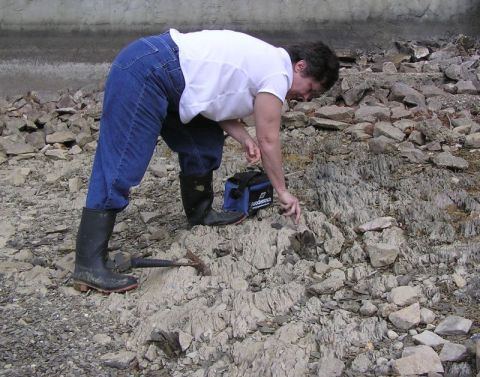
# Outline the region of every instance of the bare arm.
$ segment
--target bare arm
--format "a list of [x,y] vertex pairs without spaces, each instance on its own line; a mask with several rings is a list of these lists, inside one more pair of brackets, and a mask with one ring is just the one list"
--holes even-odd
[[260,151],[255,141],[248,133],[242,123],[235,119],[233,120],[226,120],[219,123],[221,127],[228,135],[232,137],[241,144],[245,151],[247,160],[250,164],[258,162],[260,159]]
[[280,133],[281,116],[282,102],[275,96],[269,93],[260,93],[256,96],[254,108],[257,137],[261,153],[263,166],[272,184],[278,195],[282,206],[286,212],[285,215],[290,216],[294,219],[295,223],[298,223],[301,212],[298,199],[289,193],[286,187],[283,169],[281,152]]

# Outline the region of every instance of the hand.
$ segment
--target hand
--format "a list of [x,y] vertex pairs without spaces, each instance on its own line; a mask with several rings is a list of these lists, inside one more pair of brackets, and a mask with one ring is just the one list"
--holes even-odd
[[245,151],[247,161],[249,164],[253,164],[259,162],[261,157],[260,149],[259,148],[255,141],[250,137],[246,139],[245,139],[244,143],[243,143]]
[[284,211],[283,215],[291,217],[295,224],[299,223],[301,213],[301,209],[299,204],[299,200],[294,196],[287,191],[277,193],[279,198],[281,207]]

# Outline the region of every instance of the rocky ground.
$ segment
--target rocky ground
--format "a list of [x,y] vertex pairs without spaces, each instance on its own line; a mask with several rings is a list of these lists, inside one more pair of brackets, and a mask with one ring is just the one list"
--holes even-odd
[[[122,295],[80,294],[73,289],[70,277],[73,265],[75,237],[97,139],[103,90],[95,85],[53,94],[34,92],[0,100],[0,177],[1,183],[0,262],[0,376],[56,375],[139,376],[389,376],[393,375],[476,376],[480,374],[480,53],[478,41],[461,36],[449,41],[421,42],[398,42],[389,50],[374,55],[359,51],[338,51],[343,66],[339,83],[327,94],[308,103],[286,103],[282,134],[284,160],[290,188],[303,202],[303,217],[298,227],[278,213],[273,206],[237,226],[188,228],[180,203],[176,159],[161,141],[142,184],[132,191],[130,207],[120,214],[110,246],[112,255],[125,252],[171,259],[183,257],[188,248],[210,264],[212,276],[201,276],[192,268],[133,271],[142,283],[138,290]],[[221,206],[224,179],[246,167],[238,147],[228,139],[223,164],[215,176],[216,206]]]

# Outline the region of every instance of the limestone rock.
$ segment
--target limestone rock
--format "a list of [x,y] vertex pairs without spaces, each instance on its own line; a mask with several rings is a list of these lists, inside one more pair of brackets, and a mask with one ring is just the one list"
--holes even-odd
[[420,334],[413,336],[414,341],[417,343],[428,346],[433,347],[439,346],[439,345],[447,343],[448,341],[442,338],[436,334],[428,330],[425,330]]
[[456,362],[465,360],[468,356],[468,350],[464,345],[446,342],[439,355],[441,362]]
[[373,267],[384,267],[394,263],[399,253],[398,247],[385,243],[379,243],[375,244],[369,244],[366,246],[366,250],[370,258],[370,261]]
[[471,80],[461,80],[456,83],[457,88],[457,93],[460,94],[469,94],[474,95],[478,94],[478,90],[477,89]]
[[373,136],[376,137],[382,135],[397,141],[401,141],[405,139],[405,135],[402,131],[395,127],[389,122],[378,122],[374,124]]
[[60,131],[52,133],[46,136],[46,142],[49,144],[61,143],[65,143],[75,141],[76,136],[73,132],[69,131]]
[[388,217],[380,217],[372,220],[357,227],[356,230],[362,233],[364,233],[370,231],[376,231],[392,227],[392,226],[396,225],[396,221],[395,218],[386,216]]
[[323,357],[318,361],[317,377],[339,377],[342,375],[345,365],[342,361],[334,357]]
[[352,120],[354,115],[354,111],[352,108],[333,105],[329,106],[324,106],[319,109],[315,112],[315,116],[317,117],[330,119],[342,122],[348,122]]
[[328,119],[324,119],[315,117],[311,117],[308,123],[316,128],[317,128],[329,130],[342,130],[346,129],[349,125],[350,124],[334,120]]
[[465,147],[470,148],[480,148],[480,132],[478,132],[466,136],[465,141]]
[[345,279],[345,273],[341,270],[337,269],[330,272],[327,278],[321,282],[313,285],[308,288],[309,291],[316,294],[326,294],[333,293],[343,287]]
[[371,122],[373,123],[380,120],[389,120],[391,112],[389,108],[378,106],[364,106],[359,107],[355,113],[355,120],[363,122]]
[[388,316],[389,320],[393,323],[395,327],[405,330],[407,330],[416,325],[420,322],[420,306],[417,302],[405,308],[392,313]]
[[125,369],[129,368],[131,364],[135,359],[136,355],[134,352],[126,351],[121,351],[116,353],[108,353],[100,357],[104,364],[112,368],[121,369]]
[[395,360],[393,365],[395,372],[402,376],[417,375],[425,374],[430,372],[443,373],[444,370],[440,359],[434,350],[430,347],[421,345],[423,346],[408,347],[403,351],[402,358]]
[[418,287],[406,286],[398,286],[400,287],[393,288],[389,296],[389,301],[399,306],[409,305],[413,303],[418,301],[420,297],[420,293]]
[[286,113],[282,115],[282,123],[287,129],[300,128],[305,127],[308,123],[308,118],[305,114],[304,112],[296,111],[292,111]]
[[439,167],[458,169],[462,170],[467,169],[469,165],[467,161],[463,158],[454,156],[449,152],[443,152],[438,154],[432,158],[433,163]]
[[447,317],[439,323],[434,332],[440,335],[463,335],[468,333],[472,324],[472,321],[468,319],[458,316],[452,315]]

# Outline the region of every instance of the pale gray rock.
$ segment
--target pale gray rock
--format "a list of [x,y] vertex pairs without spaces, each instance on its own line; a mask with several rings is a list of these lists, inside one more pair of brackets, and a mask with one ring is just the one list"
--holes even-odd
[[448,341],[442,338],[436,334],[428,330],[426,330],[421,333],[413,336],[413,340],[418,344],[427,345],[425,346],[435,347],[448,342]]
[[395,144],[395,140],[383,135],[371,139],[370,138],[368,142],[369,150],[374,154],[383,154],[393,152],[396,150]]
[[452,315],[447,317],[439,323],[434,332],[440,335],[463,335],[468,334],[472,324],[472,321],[468,319],[458,316]]
[[425,96],[419,92],[408,85],[398,82],[392,86],[390,95],[390,99],[394,101],[400,101],[407,102],[419,106],[425,106]]
[[395,121],[393,124],[393,126],[397,127],[399,129],[403,132],[410,132],[415,129],[416,122],[412,120],[406,119],[400,119],[402,120]]
[[433,118],[425,121],[417,122],[415,128],[421,132],[425,135],[427,141],[436,141],[441,143],[454,144],[462,142],[464,140],[465,136],[457,133],[451,130],[444,126],[442,122],[439,119]]
[[352,106],[359,103],[363,97],[366,91],[366,90],[370,89],[370,85],[364,82],[363,82],[356,85],[351,88],[347,89],[342,93],[342,97],[344,101],[347,106]]
[[424,324],[432,324],[436,317],[435,313],[431,310],[426,308],[422,308],[420,312],[421,319],[421,323]]
[[410,141],[420,146],[425,144],[425,137],[420,131],[414,130],[413,130],[408,137],[408,141]]
[[446,92],[441,89],[437,86],[433,85],[424,85],[420,87],[421,94],[422,93],[426,98],[438,96],[442,96],[446,95]]
[[478,90],[477,89],[471,80],[461,80],[456,83],[457,90],[457,94],[467,94],[474,95],[478,94]]
[[418,375],[433,372],[443,373],[444,371],[441,361],[438,355],[431,347],[421,345],[414,347],[409,347],[405,348],[401,358],[394,361],[393,365],[395,372],[401,376]]
[[350,124],[334,120],[315,117],[311,117],[309,120],[309,125],[313,126],[313,127],[327,130],[331,130],[338,131],[346,129],[349,125]]
[[317,377],[338,377],[342,376],[343,371],[346,365],[340,360],[334,357],[323,357],[318,361]]
[[392,120],[396,120],[404,118],[408,118],[412,116],[412,112],[409,110],[402,107],[393,107],[391,111],[391,118]]
[[36,131],[38,132],[33,132],[26,135],[25,138],[26,143],[30,144],[31,145],[36,149],[38,150],[42,149],[45,145],[46,144],[45,139],[45,135],[43,131]]
[[44,152],[45,156],[46,156],[54,160],[65,160],[67,159],[68,151],[63,149],[49,149]]
[[372,366],[372,362],[369,358],[367,354],[364,353],[358,354],[352,362],[350,367],[352,371],[359,373],[365,373],[369,371]]
[[80,178],[78,177],[72,177],[74,178],[70,178],[68,182],[69,191],[72,193],[76,193],[80,191],[82,184],[82,182]]
[[321,118],[325,118],[347,123],[352,120],[355,112],[352,108],[343,106],[329,105],[331,106],[324,106],[319,109],[315,112],[315,116]]
[[76,137],[76,136],[73,132],[69,131],[58,131],[60,132],[55,132],[46,136],[46,144],[64,143],[71,142],[75,141]]
[[325,240],[323,244],[323,247],[326,253],[332,256],[338,255],[340,253],[344,243],[345,239],[343,235],[339,229],[335,226],[327,222],[323,223],[323,229],[325,233]]
[[18,155],[29,154],[35,152],[35,148],[31,145],[24,142],[10,142],[8,139],[7,141],[4,137],[3,141],[0,141],[0,145],[4,148],[6,154],[9,155]]
[[391,112],[389,108],[385,107],[377,106],[372,106],[364,105],[359,107],[355,113],[355,120],[362,122],[369,122],[373,123],[380,120],[384,120],[386,121],[390,119]]
[[468,351],[467,347],[461,344],[458,344],[447,342],[443,347],[439,355],[441,362],[456,362],[465,360],[468,356]]
[[370,263],[371,263],[373,267],[384,267],[390,265],[394,263],[399,253],[399,250],[397,246],[385,243],[378,243],[374,244],[367,244],[366,249],[370,259]]
[[400,286],[392,289],[389,295],[389,301],[396,305],[401,306],[409,305],[418,301],[421,296],[420,290],[418,287],[406,286]]
[[429,73],[436,73],[441,71],[440,66],[438,63],[425,62],[425,63],[422,68],[422,72]]
[[336,269],[327,274],[327,278],[319,283],[311,285],[308,289],[311,292],[317,294],[330,294],[335,292],[342,288],[346,279],[345,274],[342,270]]
[[98,344],[101,345],[106,345],[110,343],[111,343],[112,340],[111,337],[106,334],[97,334],[93,336],[93,341]]
[[418,325],[420,322],[420,306],[417,302],[405,308],[392,313],[388,317],[389,319],[395,327],[405,330],[407,330],[414,326]]
[[398,333],[392,330],[388,330],[387,335],[387,336],[390,340],[394,340],[398,338],[399,337]]
[[282,124],[288,129],[301,128],[305,127],[308,123],[308,118],[304,112],[296,111],[292,111],[286,113],[282,115]]
[[404,140],[405,136],[405,135],[401,130],[396,127],[395,127],[389,122],[378,122],[374,124],[373,135],[375,137],[382,136],[382,135],[397,141],[399,142]]
[[120,369],[126,369],[130,367],[131,363],[135,360],[136,356],[135,352],[125,351],[122,351],[114,353],[108,353],[101,356],[100,358],[106,366],[113,368]]
[[480,132],[478,132],[466,136],[465,141],[465,147],[470,148],[480,148]]
[[467,161],[463,158],[454,156],[449,152],[443,152],[436,155],[431,159],[436,166],[440,167],[458,169],[462,170],[467,169],[469,165]]
[[75,138],[76,144],[81,147],[82,147],[91,142],[94,141],[94,137],[90,134],[92,133],[83,132],[80,132]]
[[425,62],[421,61],[420,62],[408,63],[410,62],[402,63],[400,66],[400,72],[405,73],[418,73],[422,72]]
[[297,111],[309,114],[316,111],[320,108],[320,104],[316,102],[310,101],[312,102],[299,102],[294,106],[293,111]]
[[375,314],[378,310],[378,309],[371,301],[367,300],[365,300],[360,308],[359,313],[365,316],[371,316]]
[[446,77],[452,80],[457,81],[462,79],[463,78],[463,74],[461,65],[457,64],[452,64],[445,69],[444,73]]
[[382,66],[382,72],[389,74],[394,74],[398,72],[398,71],[394,63],[392,62],[384,62]]
[[396,225],[396,220],[392,217],[387,216],[385,217],[380,217],[372,220],[357,227],[356,230],[362,233],[364,233],[370,231],[377,231],[392,227],[392,226]]

